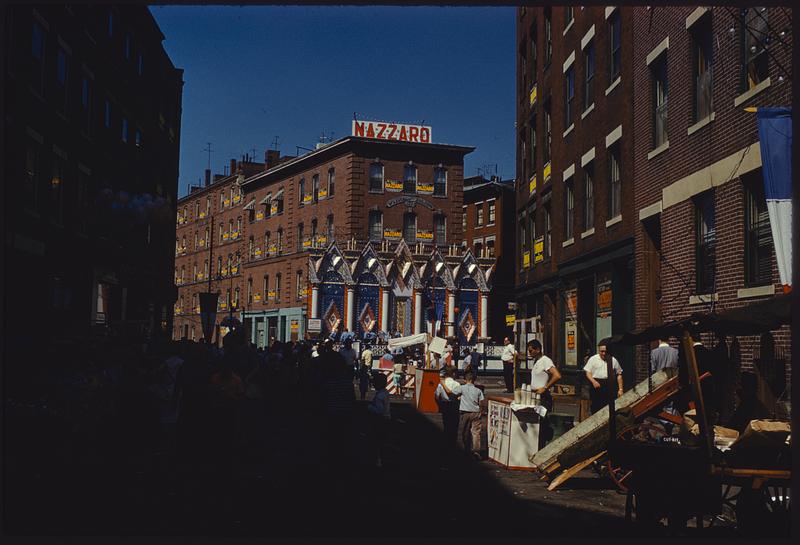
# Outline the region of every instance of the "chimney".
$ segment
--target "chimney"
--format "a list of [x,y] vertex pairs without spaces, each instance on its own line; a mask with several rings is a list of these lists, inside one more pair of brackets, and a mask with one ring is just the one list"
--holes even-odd
[[211,170],[209,169],[205,169],[205,187],[207,187],[210,185],[211,181]]
[[265,157],[265,170],[267,170],[279,163],[280,152],[277,150],[266,150]]
[[230,162],[230,175],[234,175],[236,172],[237,163],[236,159],[231,159]]

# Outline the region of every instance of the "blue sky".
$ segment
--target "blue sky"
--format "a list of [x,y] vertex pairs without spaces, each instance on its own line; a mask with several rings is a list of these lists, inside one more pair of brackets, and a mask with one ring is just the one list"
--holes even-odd
[[197,183],[207,165],[206,142],[212,142],[211,170],[220,174],[229,160],[254,151],[259,161],[278,135],[281,154],[295,155],[297,146],[313,148],[323,131],[335,139],[349,135],[354,111],[362,118],[431,125],[433,142],[476,146],[476,150],[465,158],[465,176],[487,166],[507,179],[514,176],[514,141],[515,25],[514,8],[416,7],[151,6],[151,10],[165,36],[164,47],[175,65],[184,70],[183,108],[179,196],[187,193],[188,185]]

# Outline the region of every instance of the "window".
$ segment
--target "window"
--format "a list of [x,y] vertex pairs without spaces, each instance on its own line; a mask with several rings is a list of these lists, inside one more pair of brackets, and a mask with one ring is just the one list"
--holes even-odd
[[769,58],[766,48],[770,40],[769,32],[768,13],[765,7],[742,8],[743,16],[741,21],[742,59],[743,68],[742,73],[743,92],[751,89],[763,81],[768,77],[769,63]]
[[545,258],[550,258],[552,254],[552,228],[551,213],[550,206],[546,205],[544,209],[545,225],[545,229],[544,252]]
[[[185,267],[183,264],[181,267],[180,277],[180,281],[182,284],[185,280]],[[182,308],[183,307],[183,303],[181,303]]]
[[564,19],[565,31],[574,20],[574,9],[571,5],[564,8]]
[[199,201],[195,201],[194,214],[194,219],[197,220],[199,216]]
[[222,260],[222,256],[218,256],[217,263],[217,275],[218,277],[221,276],[222,272],[223,261]]
[[220,192],[220,209],[224,209],[225,205],[224,202],[225,196],[224,191],[222,192]]
[[530,150],[529,157],[529,164],[526,179],[530,179],[536,172],[537,164],[537,141],[536,118],[535,114],[530,120],[529,146]]
[[219,242],[220,244],[223,242],[224,238],[224,224],[222,223],[220,223],[219,228]]
[[285,188],[281,187],[278,192],[276,196],[277,208],[276,214],[282,214],[284,210],[284,203],[283,199],[284,189]]
[[276,301],[279,301],[281,296],[282,278],[282,274],[278,273],[275,278],[275,283]]
[[90,99],[90,81],[87,75],[84,74],[81,83],[81,107],[83,115],[82,116],[82,125],[81,127],[84,133],[88,135],[90,131],[91,124]]
[[301,178],[299,182],[298,187],[299,204],[303,205],[303,201],[305,193],[305,179]]
[[412,213],[404,213],[403,218],[403,237],[407,244],[412,244],[416,242],[416,214]]
[[203,272],[204,278],[208,278],[209,276],[209,260],[207,259],[204,260],[204,265]]
[[652,98],[653,104],[653,148],[656,148],[668,142],[667,125],[668,103],[668,91],[667,68],[666,55],[663,54],[651,64],[652,88],[653,94]]
[[234,307],[238,309],[240,306],[240,288],[237,286],[234,291]]
[[714,193],[713,190],[700,195],[695,201],[696,251],[696,285],[697,293],[704,294],[713,293],[715,289],[715,249],[716,243],[715,220]]
[[334,215],[330,213],[327,217],[327,223],[326,232],[328,239],[328,244],[335,239],[334,230]]
[[128,122],[127,118],[123,117],[122,119],[122,123],[121,128],[122,132],[121,136],[124,143],[128,143]]
[[78,189],[77,202],[77,216],[76,220],[79,232],[86,234],[88,226],[88,220],[90,216],[89,211],[90,204],[89,199],[90,183],[88,174],[79,165],[78,176]]
[[44,78],[45,56],[45,29],[38,21],[34,21],[32,28],[32,54],[34,65],[32,69],[33,78],[32,83],[35,91],[41,96],[44,92]]
[[303,295],[302,293],[304,286],[302,275],[302,270],[296,270],[296,298],[301,299]]
[[206,246],[210,245],[209,233],[209,229],[210,228],[206,227],[204,233],[203,244],[201,245]]
[[311,237],[312,247],[316,247],[317,242],[318,228],[318,222],[316,218],[313,218],[311,224]]
[[335,171],[333,167],[328,170],[328,198],[333,197],[335,193]]
[[228,229],[229,239],[232,239],[233,237],[234,230],[233,225],[233,219],[231,219],[229,220]]
[[441,214],[436,214],[433,219],[434,221],[434,240],[437,245],[446,245],[446,217]]
[[545,35],[545,57],[544,62],[545,70],[550,65],[552,58],[552,51],[553,47],[552,40],[552,15],[551,8],[546,7],[544,13],[545,21],[544,19]]
[[594,227],[594,196],[593,173],[593,164],[589,162],[584,169],[584,203],[583,226],[584,232]]
[[565,121],[564,125],[566,129],[573,124],[574,103],[575,89],[574,66],[573,64],[567,71],[565,75]]
[[474,252],[476,257],[481,258],[483,257],[483,246],[482,239],[478,239],[474,241],[473,240],[473,244]]
[[197,231],[195,231],[194,236],[194,245],[193,247],[194,251],[197,251],[198,247],[199,236]]
[[766,285],[772,282],[773,242],[769,217],[765,196],[763,181],[760,176],[754,176],[750,174],[745,181],[745,270],[746,276],[745,280],[747,285]]
[[104,124],[106,128],[111,128],[111,106],[110,101],[106,98],[104,105]]
[[486,257],[490,258],[494,258],[495,256],[495,239],[493,238],[488,238],[485,240],[486,246]]
[[488,225],[495,225],[496,206],[496,202],[493,198],[493,200],[487,201],[488,207]]
[[63,114],[66,111],[68,80],[68,56],[67,52],[63,47],[59,46],[57,53],[56,72],[56,76],[58,99],[58,107]]
[[211,211],[211,197],[209,196],[207,196],[206,201],[206,215],[210,215]]
[[694,121],[699,121],[709,117],[713,110],[713,77],[712,68],[713,58],[710,16],[706,15],[703,21],[696,23],[692,29],[692,44],[694,100]]
[[565,189],[565,231],[564,236],[566,240],[572,239],[574,235],[574,198],[573,181],[571,180],[567,182]]
[[377,163],[373,163],[370,165],[369,184],[369,192],[382,192],[384,188],[384,169],[382,164]]
[[532,21],[529,33],[529,70],[532,82],[531,87],[536,83],[537,79],[537,30],[536,21]]
[[304,235],[304,226],[302,223],[298,224],[297,237],[297,252],[302,251],[302,243]]
[[551,106],[549,98],[544,104],[546,144],[544,150],[544,160],[545,164],[549,162],[551,157],[552,133]]
[[434,172],[434,189],[433,194],[436,196],[446,196],[447,178],[447,170],[441,167],[437,167]]
[[240,215],[237,219],[237,228],[236,233],[237,231],[237,237],[242,235],[242,218]]
[[253,282],[252,278],[248,278],[247,285],[247,290],[246,294],[247,298],[247,304],[248,306],[252,305],[253,301],[253,292],[252,290],[253,286]]
[[465,231],[467,228],[467,206],[465,205],[463,206],[462,207],[462,231]]
[[404,172],[403,193],[416,193],[417,173],[417,167],[413,165],[406,165],[404,168]]
[[141,143],[142,137],[141,130],[137,128],[135,131],[135,146],[137,147],[141,147]]
[[53,172],[50,187],[50,212],[52,221],[58,224],[63,224],[63,187],[65,182],[64,178],[65,166],[65,160],[56,154],[53,163]]
[[38,193],[41,173],[39,144],[29,139],[26,155],[26,167],[24,188],[25,198],[25,207],[34,212],[39,212]]
[[610,182],[609,189],[609,207],[608,211],[609,219],[613,219],[622,213],[621,206],[621,199],[622,195],[621,188],[621,177],[620,148],[619,144],[615,144],[609,150],[609,178]]
[[482,227],[484,222],[484,217],[483,202],[479,202],[481,203],[476,203],[476,227]]
[[519,240],[521,244],[520,259],[520,266],[524,265],[524,259],[523,254],[529,247],[526,228],[527,220],[526,216],[523,214],[518,217],[519,235]]
[[527,50],[525,41],[524,40],[519,44],[518,53],[520,63],[519,72],[519,82],[520,96],[524,96],[525,91],[528,80],[527,71],[527,61],[526,56]]
[[233,307],[231,295],[231,290],[229,287],[226,291],[226,298],[225,300],[227,304],[227,307],[232,309]]
[[278,254],[281,254],[283,249],[283,229],[279,228],[277,232],[277,250]]
[[609,82],[612,83],[616,78],[620,76],[621,68],[621,27],[620,10],[617,8],[608,20],[609,29],[609,43],[610,47],[609,56]]
[[197,263],[195,262],[193,263],[192,274],[192,281],[196,281],[197,279],[197,271],[198,273],[197,267]]
[[313,201],[314,203],[318,202],[319,192],[319,175],[315,173],[312,177],[312,183]]
[[271,234],[269,230],[268,229],[265,233],[264,238],[264,250],[263,254],[265,255],[269,255],[269,248],[270,244]]
[[263,277],[263,296],[262,300],[265,302],[269,301],[268,300],[269,282],[269,276],[270,275],[266,274]]
[[595,62],[595,52],[594,43],[590,41],[585,50],[585,60],[584,69],[585,73],[584,84],[584,102],[583,107],[585,111],[587,109],[593,104],[594,100],[593,88],[594,88]]
[[248,242],[248,259],[253,260],[255,256],[254,236],[250,236]]

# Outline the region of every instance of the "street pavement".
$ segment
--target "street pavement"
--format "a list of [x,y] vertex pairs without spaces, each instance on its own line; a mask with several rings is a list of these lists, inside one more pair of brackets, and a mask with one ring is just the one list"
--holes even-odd
[[[17,535],[214,536],[321,539],[344,538],[349,542],[380,539],[488,539],[547,537],[620,537],[630,532],[623,519],[625,498],[613,489],[611,483],[588,470],[552,493],[533,473],[507,470],[489,461],[478,461],[444,444],[439,414],[420,414],[408,399],[392,398],[392,419],[382,467],[374,467],[367,439],[365,401],[360,403],[352,432],[331,440],[323,428],[324,419],[303,400],[298,391],[273,399],[251,435],[245,434],[223,457],[193,456],[170,461],[164,452],[145,452],[128,456],[88,457],[70,465],[53,462],[39,466],[19,462],[16,467],[35,468],[15,471],[6,464],[4,533]],[[500,393],[502,378],[483,377],[487,394]]]

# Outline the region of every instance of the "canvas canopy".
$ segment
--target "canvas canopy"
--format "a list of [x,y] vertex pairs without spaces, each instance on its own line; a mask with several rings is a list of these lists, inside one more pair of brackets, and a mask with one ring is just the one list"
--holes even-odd
[[427,345],[427,332],[413,335],[395,338],[390,338],[388,341],[388,347],[390,350],[396,348],[404,348],[410,346],[421,344]]

